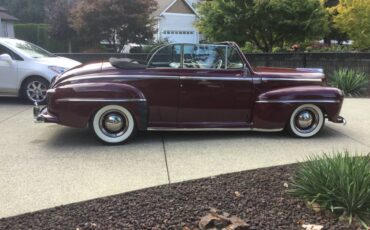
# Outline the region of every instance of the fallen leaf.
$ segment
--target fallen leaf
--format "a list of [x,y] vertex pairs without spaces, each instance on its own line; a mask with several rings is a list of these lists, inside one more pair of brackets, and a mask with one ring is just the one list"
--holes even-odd
[[306,222],[305,221],[301,219],[297,222],[297,224],[302,225]]

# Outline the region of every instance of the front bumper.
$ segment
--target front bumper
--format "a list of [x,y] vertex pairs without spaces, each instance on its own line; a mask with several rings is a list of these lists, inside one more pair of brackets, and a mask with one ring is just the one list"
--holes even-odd
[[49,113],[46,106],[40,107],[36,102],[33,108],[33,112],[34,122],[37,123],[58,123],[58,119],[56,116]]
[[342,124],[345,126],[347,123],[346,119],[344,117],[340,116],[338,116],[335,121],[332,122]]

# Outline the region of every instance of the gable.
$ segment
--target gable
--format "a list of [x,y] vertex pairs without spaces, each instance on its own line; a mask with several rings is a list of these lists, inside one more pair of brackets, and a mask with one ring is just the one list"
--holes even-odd
[[186,0],[176,0],[174,4],[173,4],[167,9],[166,13],[175,13],[190,14],[194,14],[194,12],[185,1]]

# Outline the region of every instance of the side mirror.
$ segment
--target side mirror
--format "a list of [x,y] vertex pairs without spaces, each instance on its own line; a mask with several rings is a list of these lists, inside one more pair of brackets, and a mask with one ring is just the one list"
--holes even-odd
[[1,54],[0,57],[0,61],[4,61],[9,63],[13,62],[13,61],[12,57],[8,54]]

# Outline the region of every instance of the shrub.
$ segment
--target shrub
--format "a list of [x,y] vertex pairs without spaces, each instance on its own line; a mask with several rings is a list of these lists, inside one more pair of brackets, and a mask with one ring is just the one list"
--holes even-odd
[[344,69],[340,69],[340,70],[335,71],[331,77],[329,83],[330,85],[338,88],[344,91],[345,95],[350,96],[358,96],[362,94],[368,87],[369,82],[368,77],[365,73],[355,70]]
[[370,217],[370,154],[364,157],[357,156],[352,158],[347,150],[343,153],[338,152],[332,155],[327,155],[310,157],[307,162],[301,164],[293,178],[289,186],[288,194],[289,193],[306,201],[319,204],[320,208],[324,208],[349,219],[350,224],[355,216],[364,226],[369,225]]
[[50,38],[48,34],[49,29],[49,25],[47,24],[36,24],[31,23],[27,24],[16,24],[14,25],[15,35],[16,38],[30,42],[40,46],[43,48],[48,50],[52,52],[64,52],[68,50],[67,45],[67,43],[58,41],[55,40]]

